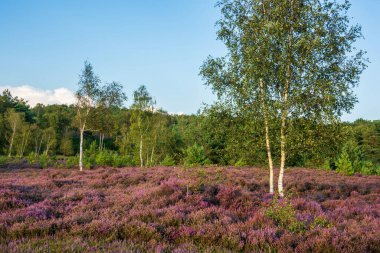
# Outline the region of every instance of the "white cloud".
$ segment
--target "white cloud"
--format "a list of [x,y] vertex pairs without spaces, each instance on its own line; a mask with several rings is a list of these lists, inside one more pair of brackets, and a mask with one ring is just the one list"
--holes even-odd
[[18,97],[27,100],[29,105],[33,107],[38,103],[41,103],[45,105],[52,104],[71,104],[75,102],[75,97],[72,91],[66,88],[58,88],[50,90],[45,90],[37,88],[27,85],[23,85],[19,86],[0,86],[0,90],[1,92],[6,89],[10,90],[13,97],[17,96]]

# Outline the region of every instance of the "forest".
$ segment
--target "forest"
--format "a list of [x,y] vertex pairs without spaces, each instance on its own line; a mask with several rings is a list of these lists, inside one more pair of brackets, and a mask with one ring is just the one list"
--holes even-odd
[[[144,85],[134,92],[132,108],[122,106],[100,107],[95,109],[88,129],[84,134],[84,167],[88,169],[100,166],[154,166],[161,165],[172,166],[176,165],[197,166],[205,165],[264,166],[267,161],[262,120],[246,115],[241,115],[220,104],[206,106],[195,115],[177,115],[169,114],[162,109],[154,107],[154,100]],[[39,104],[32,108],[22,98],[12,97],[9,91],[4,91],[0,97],[1,137],[1,162],[5,167],[13,163],[46,167],[78,167],[80,134],[76,121],[77,110],[74,105],[46,105]],[[291,122],[288,135],[289,142],[288,167],[308,167],[338,170],[346,174],[360,173],[365,174],[380,174],[380,121],[370,121],[359,119],[354,122],[338,122],[326,125],[317,123],[306,119],[298,119]],[[137,96],[143,96],[147,103],[143,109],[134,109],[141,99]],[[281,154],[273,152],[274,161],[278,161]],[[140,156],[140,142],[142,142],[141,158]],[[273,139],[278,140],[279,136],[274,135]]]

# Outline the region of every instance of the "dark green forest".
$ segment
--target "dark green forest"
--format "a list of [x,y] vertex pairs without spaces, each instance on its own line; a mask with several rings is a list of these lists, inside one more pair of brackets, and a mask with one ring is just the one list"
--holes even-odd
[[[135,107],[138,97],[132,95],[134,104],[129,108],[122,106],[115,106],[111,108],[97,107],[91,116],[88,128],[84,133],[84,167],[88,169],[97,166],[133,166],[178,165],[195,166],[204,165],[265,166],[267,162],[263,123],[259,115],[241,114],[220,103],[204,107],[196,115],[172,115],[161,109],[154,108],[153,98],[144,86],[138,89],[144,90],[151,106],[147,109],[139,109]],[[31,108],[24,99],[12,96],[6,89],[0,97],[0,139],[1,161],[3,165],[14,162],[26,162],[43,167],[53,166],[62,167],[77,167],[80,139],[76,116],[77,112],[75,105],[45,105],[39,104]],[[333,124],[323,124],[299,118],[290,122],[288,130],[288,167],[308,167],[340,170],[347,174],[359,173],[368,174],[380,174],[380,120],[370,121],[359,119],[354,122],[337,122]],[[273,156],[276,163],[280,158],[280,154],[276,152],[279,141],[278,131],[274,129],[272,138],[274,142]],[[140,140],[142,141],[142,161],[140,157]],[[139,125],[144,125],[141,132]]]

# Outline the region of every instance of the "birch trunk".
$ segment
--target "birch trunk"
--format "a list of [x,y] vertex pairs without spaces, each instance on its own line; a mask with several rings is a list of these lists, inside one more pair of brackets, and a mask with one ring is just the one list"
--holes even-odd
[[286,122],[286,115],[287,113],[285,109],[285,113],[284,111],[281,118],[281,145],[281,160],[279,176],[278,183],[278,188],[279,194],[282,198],[284,196],[283,183],[284,174],[286,155],[286,150],[285,146],[286,142],[285,132]]
[[42,134],[40,141],[37,152],[37,155],[38,157],[41,150],[43,139],[44,136]]
[[84,125],[80,130],[80,147],[79,162],[79,167],[80,171],[83,171],[83,139],[84,129]]
[[140,145],[139,149],[140,161],[140,167],[143,167],[143,156],[142,152],[143,148],[143,136],[141,133],[140,138]]
[[105,134],[101,133],[99,135],[99,150],[102,151],[104,147],[104,135]]
[[153,159],[155,147],[154,145],[152,148],[151,154],[150,161],[151,166],[153,166]]
[[[283,107],[281,115],[281,125],[280,138],[281,158],[280,169],[278,183],[278,188],[279,194],[282,198],[284,196],[283,183],[285,165],[286,157],[286,137],[285,133],[286,129],[286,122],[288,115],[288,96],[289,88],[291,81],[291,56],[293,40],[293,29],[291,25],[289,35],[288,61],[287,68],[287,73],[286,81],[283,94]],[[291,0],[291,18],[290,22],[293,22],[293,0]]]
[[22,158],[25,152],[26,146],[28,145],[30,133],[28,130],[25,134],[24,139],[22,143],[21,156]]
[[47,140],[46,147],[45,153],[44,151],[45,155],[49,155],[48,154],[50,147],[50,134]]
[[266,135],[266,146],[268,159],[269,169],[269,175],[270,173],[269,180],[269,190],[270,194],[273,194],[274,192],[273,171],[273,162],[271,153],[271,149],[269,136],[268,117],[267,106],[266,108],[265,97],[264,84],[262,79],[260,79],[260,85],[261,97],[262,105],[264,116],[264,123]]
[[16,130],[16,124],[14,123],[12,130],[12,135],[9,149],[9,153],[8,157],[11,157],[13,144],[14,140],[14,138]]

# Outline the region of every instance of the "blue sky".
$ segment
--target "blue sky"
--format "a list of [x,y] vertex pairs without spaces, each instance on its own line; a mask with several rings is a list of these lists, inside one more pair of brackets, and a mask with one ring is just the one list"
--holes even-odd
[[[211,0],[87,0],[44,1],[40,0],[0,0],[0,87],[19,87],[14,89],[17,95],[27,97],[31,100],[54,101],[67,95],[60,87],[75,91],[79,73],[85,60],[89,60],[94,66],[95,71],[104,82],[118,81],[123,84],[130,99],[132,92],[140,85],[144,84],[156,99],[159,106],[170,112],[195,113],[203,103],[212,103],[214,97],[209,88],[205,87],[198,74],[200,65],[208,55],[219,56],[226,54],[223,44],[216,40],[216,30],[214,25],[219,16],[219,10],[214,7],[215,1]],[[353,22],[360,23],[363,27],[363,33],[366,39],[357,45],[367,51],[371,62],[362,77],[360,85],[356,90],[360,102],[355,108],[351,115],[345,115],[344,120],[352,120],[360,117],[368,119],[380,119],[380,87],[378,71],[380,70],[380,14],[380,0],[353,0],[351,14],[354,18]]]

